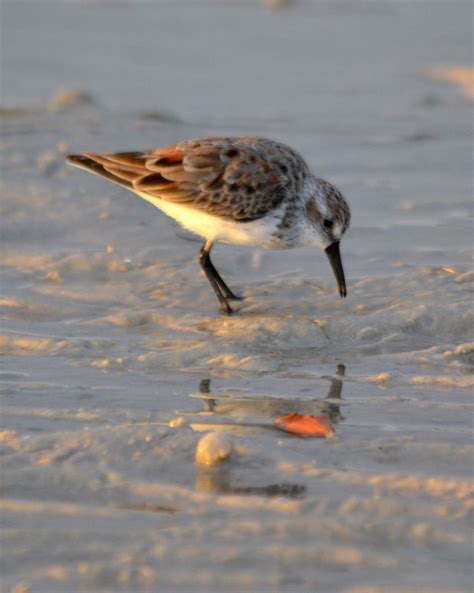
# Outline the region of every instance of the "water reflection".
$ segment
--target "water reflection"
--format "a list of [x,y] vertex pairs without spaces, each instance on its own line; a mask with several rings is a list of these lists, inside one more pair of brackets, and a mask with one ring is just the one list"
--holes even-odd
[[204,469],[200,468],[196,480],[195,486],[199,491],[221,494],[274,497],[299,498],[303,497],[306,491],[306,486],[302,484],[284,482],[261,486],[241,485],[234,484],[235,478],[233,480],[232,470],[226,466],[212,469]]
[[335,375],[330,378],[330,386],[324,398],[310,399],[281,398],[264,396],[258,397],[211,393],[210,379],[202,379],[199,386],[199,393],[191,395],[192,397],[201,399],[203,407],[202,411],[190,412],[184,412],[185,415],[195,416],[195,421],[190,423],[193,430],[217,430],[245,435],[256,434],[262,431],[277,431],[274,423],[277,418],[291,414],[326,416],[334,427],[339,422],[344,419],[338,402],[342,399],[343,380],[345,373],[345,366],[341,364],[337,366]]
[[[205,431],[214,430],[242,436],[254,436],[272,432],[281,437],[283,433],[275,427],[275,419],[290,414],[326,416],[333,426],[344,419],[338,402],[342,399],[343,378],[345,374],[345,367],[341,364],[337,366],[335,375],[330,380],[330,385],[325,397],[311,400],[305,399],[240,396],[211,393],[210,379],[202,379],[199,386],[199,393],[191,396],[202,400],[203,409],[195,412],[188,412],[184,414],[194,416],[194,420],[189,423],[195,431]],[[255,466],[255,478],[245,477],[249,469],[243,460],[236,463],[225,464],[212,468],[199,468],[196,480],[196,489],[203,491],[224,494],[265,496],[270,497],[279,496],[287,498],[299,498],[305,495],[306,488],[305,484],[285,482],[253,485],[248,482],[261,482],[260,470]]]

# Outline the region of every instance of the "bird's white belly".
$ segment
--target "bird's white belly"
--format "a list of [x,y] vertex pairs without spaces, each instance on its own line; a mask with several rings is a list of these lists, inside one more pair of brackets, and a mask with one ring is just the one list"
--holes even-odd
[[273,234],[280,219],[278,209],[272,215],[250,222],[238,222],[220,218],[192,208],[160,199],[141,192],[135,192],[141,197],[151,203],[176,221],[186,229],[207,239],[231,244],[278,249],[283,247]]

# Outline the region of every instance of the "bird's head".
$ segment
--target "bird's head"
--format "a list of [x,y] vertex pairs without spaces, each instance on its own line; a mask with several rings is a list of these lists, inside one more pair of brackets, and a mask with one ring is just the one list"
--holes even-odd
[[305,211],[311,243],[316,244],[323,249],[329,260],[337,281],[340,296],[345,298],[347,293],[344,273],[340,253],[340,242],[350,223],[351,215],[349,205],[339,191],[332,184],[320,179],[314,179],[315,183],[305,205]]

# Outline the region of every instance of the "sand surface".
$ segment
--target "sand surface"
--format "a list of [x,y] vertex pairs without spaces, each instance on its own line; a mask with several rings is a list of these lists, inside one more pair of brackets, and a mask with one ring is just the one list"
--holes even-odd
[[[4,0],[2,7],[1,215],[2,281],[1,285],[2,501],[3,591],[14,593],[72,593],[77,591],[250,592],[439,593],[472,591],[472,352],[472,134],[471,3],[462,1],[296,1],[277,11],[256,2],[133,2]],[[245,295],[235,318],[220,317],[215,298],[196,263],[200,244],[151,206],[118,187],[65,165],[64,154],[83,150],[108,151],[147,148],[202,135],[249,133],[275,138],[299,148],[317,174],[337,184],[352,205],[353,224],[342,245],[349,297],[341,301],[325,255],[309,248],[277,253],[217,245],[213,260],[230,284]],[[336,432],[330,439],[305,439],[290,436],[274,428],[274,418],[295,412],[329,417]],[[196,444],[208,429],[223,433],[232,453],[221,466],[206,468],[195,463]]]

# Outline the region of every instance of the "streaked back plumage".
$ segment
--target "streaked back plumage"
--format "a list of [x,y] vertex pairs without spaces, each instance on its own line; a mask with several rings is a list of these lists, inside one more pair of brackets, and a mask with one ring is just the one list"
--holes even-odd
[[140,194],[145,194],[223,218],[243,222],[260,219],[290,196],[297,195],[309,171],[305,161],[294,151],[285,145],[269,140],[251,137],[213,137],[186,141],[153,150],[99,155],[87,152],[82,155],[71,155],[68,159],[70,163],[102,176]]

